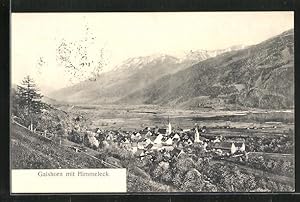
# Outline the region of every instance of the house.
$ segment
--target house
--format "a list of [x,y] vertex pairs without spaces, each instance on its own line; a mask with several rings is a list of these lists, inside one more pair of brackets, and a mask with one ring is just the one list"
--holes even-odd
[[219,139],[218,137],[211,142],[216,143],[217,143],[221,142],[220,138]]
[[154,144],[162,144],[162,142],[163,134],[159,134],[156,138],[155,137]]
[[147,127],[142,130],[144,131],[150,131],[152,129],[149,127]]
[[161,141],[162,141],[162,145],[172,145],[173,141],[172,142],[172,138],[165,136],[164,136]]
[[145,146],[147,146],[147,139],[146,138],[143,138],[139,139],[137,143],[137,147],[140,149],[144,149]]
[[232,154],[236,153],[238,149],[235,144],[234,142],[219,142],[217,143],[213,143],[212,148],[218,150],[216,149],[220,149],[222,152],[226,152]]
[[148,138],[152,136],[152,132],[150,131],[140,131],[140,133],[142,136],[143,137]]
[[131,134],[131,139],[132,141],[136,141],[140,139],[141,137],[141,135],[138,131],[137,133],[135,132]]
[[245,143],[242,143],[242,146],[238,149],[243,152],[246,150],[245,147]]
[[234,146],[236,146],[238,151],[244,152],[245,150],[245,143],[243,142],[238,142],[234,144],[236,145]]
[[95,133],[100,134],[101,132],[100,128],[96,128],[95,131]]
[[139,132],[142,137],[145,137],[148,132],[149,131],[143,130]]
[[206,133],[207,131],[207,127],[205,126],[203,126],[201,130],[202,133]]
[[182,141],[185,142],[187,142],[189,138],[189,136],[186,132],[182,137]]
[[128,144],[130,143],[129,139],[125,137],[123,141],[123,143]]
[[168,138],[167,136],[163,136],[162,140],[161,140],[164,145],[165,140],[166,142]]
[[132,142],[131,147],[131,149],[132,153],[136,153],[138,149],[137,144],[137,142]]
[[162,149],[164,149],[165,151],[169,151],[168,152],[173,150],[175,148],[172,146],[163,146]]
[[140,137],[141,139],[141,134],[142,133],[139,132],[135,133],[135,137],[139,139]]
[[173,143],[173,142],[172,138],[168,138],[164,143],[166,145],[172,145]]
[[110,132],[109,132],[106,137],[107,142],[108,141],[112,141],[113,139],[114,138],[112,133]]
[[152,150],[158,150],[162,148],[162,144],[160,143],[155,143],[152,148]]
[[186,156],[187,154],[183,151],[185,150],[181,150],[177,157]]
[[172,142],[173,140],[172,146],[174,147],[178,147],[178,146],[180,142],[180,140],[178,139],[173,139]]
[[145,138],[145,141],[146,145],[153,144],[154,142],[153,143],[154,139],[152,142],[152,139],[150,138]]
[[178,157],[184,153],[185,152],[181,149],[175,148],[170,152],[171,157],[173,158],[174,157]]
[[176,139],[180,140],[180,136],[176,133],[172,138],[173,141]]
[[122,137],[120,140],[120,144],[119,142],[120,146],[122,146],[123,148],[127,148],[127,149],[131,147],[131,143],[127,137]]
[[189,137],[187,141],[186,141],[188,145],[194,144],[193,143],[193,142]]
[[153,143],[154,145],[155,138],[156,140],[157,136],[153,135],[149,137],[146,137],[147,141],[146,139],[147,143]]
[[166,135],[167,133],[167,129],[160,129],[162,128],[158,129],[157,133],[162,135]]
[[191,131],[191,129],[183,129],[182,132],[187,132]]
[[178,150],[179,149],[183,149],[185,147],[185,143],[183,141],[179,141],[177,145]]

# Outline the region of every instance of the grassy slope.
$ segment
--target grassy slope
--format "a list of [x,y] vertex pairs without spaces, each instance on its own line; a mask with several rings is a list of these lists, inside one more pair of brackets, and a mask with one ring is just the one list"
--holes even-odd
[[96,161],[92,158],[85,155],[81,153],[76,153],[53,142],[42,137],[36,135],[21,127],[17,125],[13,124],[11,130],[11,167],[14,169],[31,169],[29,168],[35,169],[39,168],[44,169],[67,168],[102,168],[104,167],[101,163]]
[[[66,169],[77,168],[104,168],[104,166],[98,161],[81,153],[76,153],[73,151],[63,147],[45,138],[32,133],[29,131],[15,124],[12,124],[11,131],[11,169],[55,169],[62,168]],[[128,174],[127,184],[128,192],[162,192],[175,191],[168,186],[154,181],[150,179],[146,179],[139,173],[135,172],[132,168]]]

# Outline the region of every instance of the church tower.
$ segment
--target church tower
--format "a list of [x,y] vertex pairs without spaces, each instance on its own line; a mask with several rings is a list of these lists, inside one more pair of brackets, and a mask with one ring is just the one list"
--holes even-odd
[[172,127],[168,116],[168,130],[167,128],[168,132],[167,130],[168,134],[169,135],[170,135],[172,131]]
[[195,138],[194,142],[199,143],[200,141],[199,135],[200,137],[199,133],[198,128],[197,126],[195,129]]

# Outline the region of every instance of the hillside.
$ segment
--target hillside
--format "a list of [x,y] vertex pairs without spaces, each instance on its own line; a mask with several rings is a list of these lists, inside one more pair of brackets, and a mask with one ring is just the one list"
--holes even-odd
[[247,107],[268,108],[289,108],[294,107],[294,30],[289,30],[277,36],[267,40],[259,44],[251,46],[242,50],[228,52],[213,58],[208,59],[176,73],[165,76],[154,83],[121,99],[118,103],[153,104],[182,107],[198,107],[204,105],[215,106],[236,104]]
[[185,69],[203,60],[229,51],[243,48],[243,46],[234,46],[226,49],[214,50],[210,51],[204,50],[198,50],[187,52],[182,57],[177,57],[161,54],[157,54],[141,57],[130,58],[124,61],[115,67],[110,71],[102,74],[95,80],[88,80],[72,86],[57,91],[50,94],[49,96],[59,101],[74,103],[88,103],[92,104],[107,103],[112,103],[134,92],[142,89],[155,82],[164,76],[172,74]]
[[[45,138],[37,135],[15,124],[12,124],[10,136],[11,140],[10,153],[11,151],[11,169],[56,169],[60,168],[64,169],[85,168],[108,168],[99,161],[82,153],[77,153],[70,149],[60,145]],[[128,170],[127,175],[127,192],[134,192],[140,191],[145,192],[158,192],[177,191],[172,189],[173,188],[146,178],[141,171],[137,173],[136,169],[127,168]]]
[[85,155],[81,153],[76,153],[70,149],[64,147],[47,139],[32,133],[29,131],[15,124],[12,124],[11,131],[11,165],[12,169],[19,169],[17,168],[26,169],[33,168],[48,169],[52,169],[63,168],[67,169],[76,168],[105,168],[102,164],[94,159]]

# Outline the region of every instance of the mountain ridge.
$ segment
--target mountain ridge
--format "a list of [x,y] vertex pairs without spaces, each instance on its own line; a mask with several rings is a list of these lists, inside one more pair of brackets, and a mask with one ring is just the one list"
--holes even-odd
[[92,104],[99,103],[111,103],[115,102],[126,95],[143,88],[147,85],[153,83],[160,78],[166,75],[175,73],[192,65],[196,62],[206,59],[215,55],[215,54],[222,53],[231,49],[231,46],[230,48],[213,51],[206,51],[200,50],[193,53],[205,52],[200,59],[198,55],[188,53],[184,57],[178,58],[174,56],[166,54],[156,54],[145,56],[132,57],[125,60],[110,71],[103,73],[94,81],[84,81],[69,87],[64,88],[49,94],[49,97],[65,102],[74,103],[83,103],[87,102]]
[[293,29],[288,31],[242,50],[228,52],[213,58],[202,61],[184,70],[178,72],[172,75],[168,75],[162,78],[151,86],[121,99],[120,102],[133,102],[136,104],[140,103],[177,106],[181,105],[189,100],[199,97],[208,96],[209,101],[214,101],[220,104],[236,104],[244,106],[263,108],[281,108],[292,107],[294,104],[294,95],[293,91],[294,87],[293,79],[294,71],[294,38]]
[[126,60],[112,71],[100,75],[96,82],[88,81],[63,89],[52,94],[50,96],[57,100],[63,100],[64,102],[79,103],[102,104],[108,103],[113,104],[152,104],[184,108],[204,107],[208,106],[213,107],[235,105],[258,108],[282,108],[293,107],[294,103],[293,99],[294,95],[293,91],[294,87],[293,79],[294,71],[294,36],[293,29],[291,29],[255,45],[247,46],[233,47],[231,51],[225,52],[220,51],[216,57],[202,55],[201,50],[193,52],[187,53],[184,57],[180,58],[165,54],[161,55],[130,58]]

